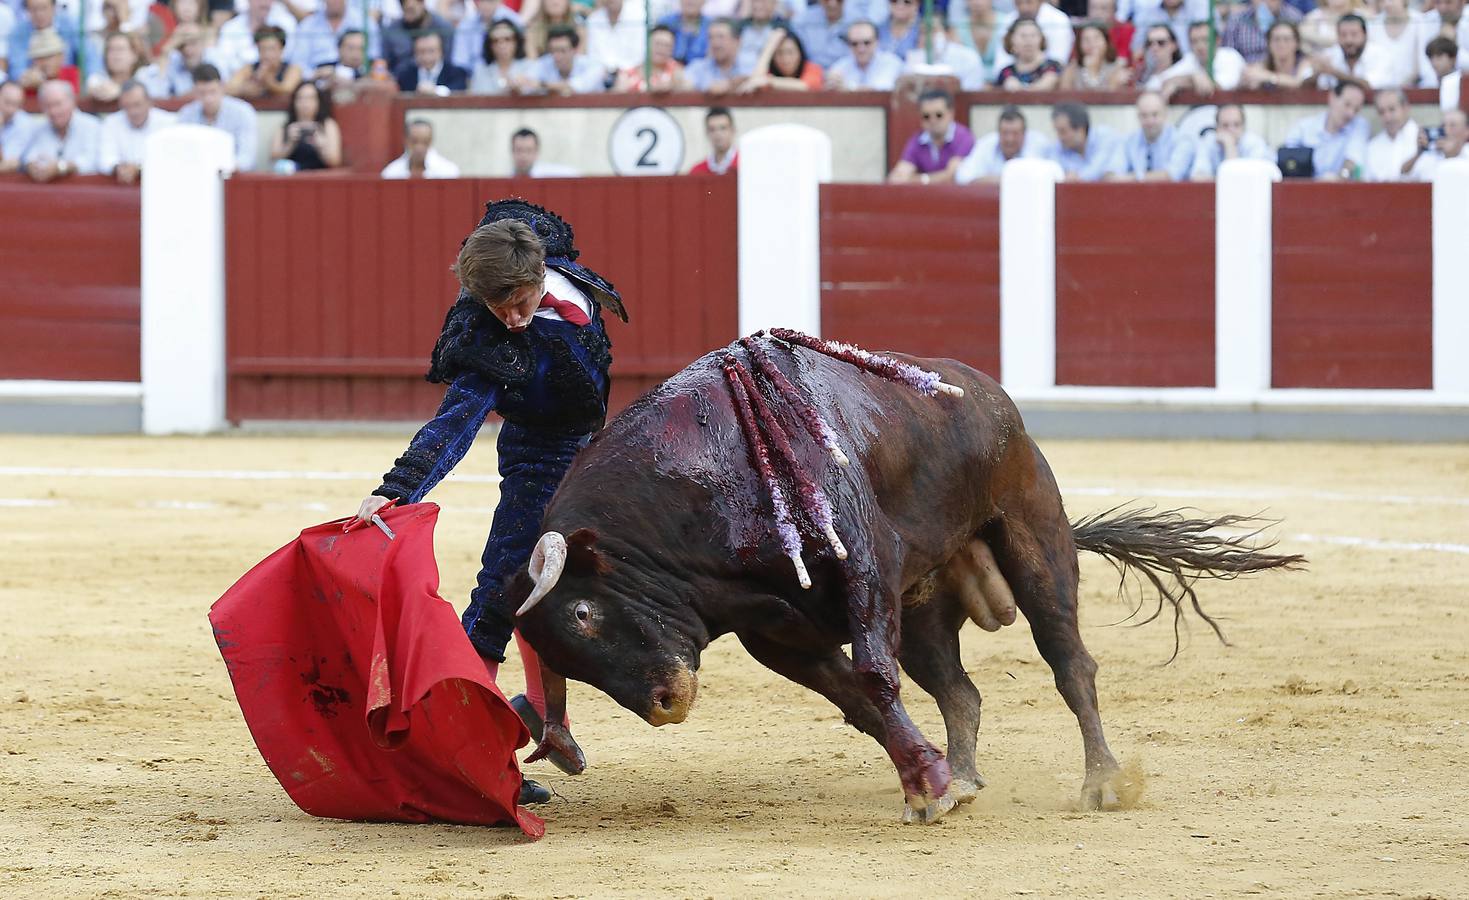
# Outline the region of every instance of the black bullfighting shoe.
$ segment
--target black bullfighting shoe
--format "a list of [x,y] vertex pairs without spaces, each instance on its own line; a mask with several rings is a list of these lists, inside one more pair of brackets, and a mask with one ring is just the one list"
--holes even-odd
[[550,790],[537,782],[529,779],[523,779],[519,792],[518,805],[525,805],[542,804],[548,802],[552,796]]
[[[523,694],[517,694],[507,701],[518,714],[536,742],[540,743],[544,736],[544,721],[533,705]],[[552,750],[544,757],[565,774],[576,775],[582,771],[559,751]]]

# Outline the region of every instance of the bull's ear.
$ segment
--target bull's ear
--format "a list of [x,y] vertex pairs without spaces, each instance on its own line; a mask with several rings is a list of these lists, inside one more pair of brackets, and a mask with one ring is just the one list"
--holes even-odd
[[603,553],[596,549],[597,534],[590,528],[581,528],[574,531],[567,537],[568,559],[568,568],[574,573],[580,575],[606,575],[612,570]]

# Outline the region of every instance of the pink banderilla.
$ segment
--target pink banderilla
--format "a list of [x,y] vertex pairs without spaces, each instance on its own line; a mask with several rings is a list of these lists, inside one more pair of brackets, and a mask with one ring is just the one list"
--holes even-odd
[[793,564],[801,587],[808,590],[812,584],[801,555],[802,543],[799,532],[792,517],[770,459],[769,451],[758,427],[747,390],[735,368],[744,369],[732,355],[726,355],[722,366],[737,413],[748,445],[754,466],[770,493],[776,521],[776,531],[784,551]]
[[803,510],[824,534],[838,559],[847,559],[847,552],[834,527],[834,513],[828,497],[820,484],[810,477],[802,467],[791,444],[789,435],[758,389],[749,371],[736,360],[732,367],[746,392],[758,423],[795,484],[797,498]]
[[790,329],[774,328],[769,332],[775,337],[783,341],[801,346],[846,362],[886,379],[907,385],[927,396],[933,396],[939,393],[956,397],[964,397],[964,390],[960,387],[943,382],[939,373],[923,369],[913,365],[881,357],[850,344],[816,338]]
[[849,460],[838,443],[835,432],[820,413],[796,388],[776,365],[767,348],[749,336],[739,340],[753,361],[758,372],[773,385],[779,395],[783,395],[793,406],[798,417],[813,439],[824,446],[832,455],[838,464],[844,467],[849,466]]

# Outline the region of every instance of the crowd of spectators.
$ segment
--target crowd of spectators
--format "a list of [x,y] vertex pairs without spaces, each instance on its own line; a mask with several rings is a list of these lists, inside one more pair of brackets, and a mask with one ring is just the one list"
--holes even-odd
[[1246,127],[1244,108],[1231,102],[1217,105],[1212,124],[1191,135],[1170,124],[1163,94],[1149,89],[1138,95],[1135,106],[1138,128],[1124,134],[1092,122],[1087,106],[1076,102],[1058,102],[1051,110],[1052,139],[1029,131],[1023,112],[1014,105],[1002,109],[995,132],[978,139],[954,118],[953,98],[943,90],[930,90],[918,98],[922,127],[909,141],[887,179],[894,183],[966,183],[998,180],[1003,164],[1019,157],[1054,161],[1068,181],[1211,181],[1224,161],[1237,158],[1279,161],[1286,174],[1320,180],[1431,181],[1439,163],[1445,158],[1469,158],[1469,119],[1459,108],[1444,111],[1441,128],[1422,128],[1410,118],[1410,107],[1402,88],[1384,88],[1375,93],[1374,103],[1383,129],[1374,137],[1361,113],[1367,93],[1355,82],[1342,81],[1326,93],[1323,109],[1297,120],[1277,149]]
[[1212,4],[1196,0],[931,0],[926,14],[921,0],[527,0],[58,0],[0,0],[0,75],[33,93],[44,80],[70,80],[76,93],[110,103],[127,80],[139,80],[156,100],[190,93],[192,72],[201,62],[215,65],[230,96],[289,96],[300,80],[315,80],[324,87],[386,88],[437,94],[651,92],[689,89],[711,92],[840,89],[891,89],[903,72],[948,70],[966,90],[994,87],[1012,91],[1149,89],[1163,91],[1320,86],[1351,80],[1370,88],[1436,86],[1446,74],[1469,66],[1469,22],[1462,0],[1298,0],[1226,0]]
[[[992,168],[993,156],[1009,151],[1050,154],[1073,178],[1122,177],[1135,170],[1139,158],[1176,178],[1211,170],[1207,159],[1183,160],[1183,148],[1153,146],[1146,112],[1181,90],[1207,97],[1216,90],[1316,87],[1327,92],[1326,112],[1293,130],[1288,146],[1346,146],[1343,167],[1313,164],[1318,176],[1368,173],[1366,126],[1357,114],[1367,88],[1392,105],[1394,88],[1435,87],[1469,67],[1469,21],[1463,0],[1256,0],[1211,3],[1202,0],[859,0],[309,0],[59,0],[0,0],[0,76],[5,108],[32,97],[43,116],[5,115],[0,170],[22,169],[41,180],[88,171],[136,179],[144,135],[176,118],[152,106],[163,98],[187,99],[175,120],[222,127],[236,142],[239,169],[250,170],[262,145],[280,172],[342,164],[342,134],[332,116],[332,104],[364,91],[452,94],[569,94],[699,91],[711,94],[892,89],[906,73],[953,75],[964,90],[990,88],[1021,94],[1063,90],[1139,92],[1140,130],[1127,139],[1092,127],[1084,107],[1056,105],[1056,142],[1043,149],[1009,116],[991,141],[943,137],[954,129],[951,100],[945,114],[930,95],[924,128],[891,176],[896,180],[953,181]],[[1383,129],[1396,157],[1451,141],[1456,125],[1447,119],[1440,135],[1407,123]],[[252,100],[273,97],[288,101],[287,121],[276,134],[258,135]],[[1239,123],[1239,138],[1219,153],[1253,155],[1272,153]],[[76,108],[80,97],[119,107],[103,122]],[[1223,106],[1217,134],[1230,134],[1240,108]],[[404,155],[413,172],[433,167]]]

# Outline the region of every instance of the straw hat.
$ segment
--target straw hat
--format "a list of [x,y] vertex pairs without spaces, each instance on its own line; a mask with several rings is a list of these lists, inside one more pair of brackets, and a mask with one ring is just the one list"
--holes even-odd
[[54,28],[46,28],[35,32],[30,39],[28,47],[28,54],[33,59],[48,57],[65,53],[67,49],[66,44]]

